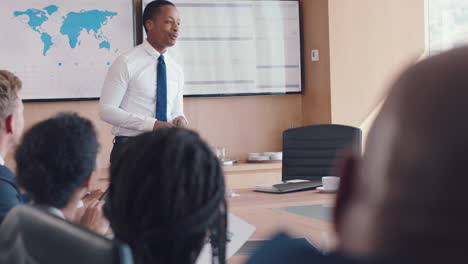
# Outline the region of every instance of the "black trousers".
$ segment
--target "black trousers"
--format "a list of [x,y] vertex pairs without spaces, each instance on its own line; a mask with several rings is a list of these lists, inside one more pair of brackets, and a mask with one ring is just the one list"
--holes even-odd
[[116,136],[113,141],[113,147],[110,156],[110,163],[112,164],[116,159],[125,146],[133,141],[135,137],[117,136]]

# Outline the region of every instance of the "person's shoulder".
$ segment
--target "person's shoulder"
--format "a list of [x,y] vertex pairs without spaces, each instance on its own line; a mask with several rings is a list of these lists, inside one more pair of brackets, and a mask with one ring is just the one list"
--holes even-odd
[[6,166],[0,165],[0,180],[2,180],[8,182],[14,183],[14,176],[12,171],[8,168]]
[[275,263],[323,263],[326,257],[318,250],[309,243],[303,239],[293,239],[281,232],[257,250],[246,264]]
[[1,203],[9,203],[10,200],[15,202],[16,204],[16,200],[21,201],[20,196],[19,189],[16,183],[13,173],[8,168],[4,166],[0,166],[0,195]]
[[269,264],[282,263],[308,264],[312,263],[317,264],[411,264],[411,262],[406,262],[395,260],[389,260],[385,261],[377,260],[372,260],[353,258],[339,252],[333,252],[330,254],[324,254],[304,239],[295,239],[290,237],[283,233],[280,233],[271,240],[256,250],[252,256],[248,261],[247,264]]
[[327,255],[327,260],[326,264],[415,264],[414,262],[408,261],[402,259],[396,258],[377,259],[369,258],[362,258],[352,257],[341,252],[332,252],[331,254]]
[[123,53],[116,59],[119,60],[122,62],[127,63],[135,60],[136,59],[143,57],[146,57],[146,52],[143,46],[143,44],[140,44],[131,49]]

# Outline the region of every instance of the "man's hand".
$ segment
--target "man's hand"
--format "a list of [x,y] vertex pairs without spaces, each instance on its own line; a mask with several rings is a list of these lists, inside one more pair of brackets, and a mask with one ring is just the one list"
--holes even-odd
[[82,198],[83,205],[81,208],[77,208],[74,215],[73,219],[69,219],[73,222],[79,223],[85,212],[90,203],[97,199],[98,199],[102,196],[103,192],[100,190],[94,190],[87,194]]
[[82,198],[83,203],[86,205],[90,202],[95,199],[98,199],[102,196],[103,192],[103,191],[102,191],[98,189],[94,190],[89,193]]
[[185,128],[187,127],[187,123],[186,119],[182,116],[179,116],[175,118],[172,122],[173,125],[178,128]]
[[80,221],[80,224],[99,234],[104,235],[108,231],[109,227],[109,222],[103,214],[102,208],[105,202],[95,199],[90,202]]
[[156,130],[166,128],[170,128],[174,126],[172,123],[161,121],[157,121],[154,123],[153,130]]

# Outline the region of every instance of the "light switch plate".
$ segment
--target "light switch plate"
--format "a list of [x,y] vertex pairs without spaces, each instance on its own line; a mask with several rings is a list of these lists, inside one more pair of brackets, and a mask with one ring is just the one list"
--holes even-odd
[[311,57],[312,61],[319,61],[319,50],[315,49],[316,50],[312,50],[311,53]]

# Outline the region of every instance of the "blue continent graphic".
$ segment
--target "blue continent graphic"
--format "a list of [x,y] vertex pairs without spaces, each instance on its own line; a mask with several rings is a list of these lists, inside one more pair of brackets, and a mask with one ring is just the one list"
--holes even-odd
[[41,27],[44,22],[48,20],[48,18],[45,12],[41,10],[37,9],[28,9],[25,11],[15,11],[13,15],[17,17],[22,15],[26,15],[30,18],[29,19],[28,25],[35,31],[41,33]]
[[47,33],[41,33],[41,39],[44,45],[43,51],[43,55],[45,56],[47,52],[54,43],[52,41],[52,37]]
[[43,56],[46,56],[51,47],[55,44],[51,34],[43,27],[44,23],[49,20],[54,13],[56,18],[61,19],[60,33],[68,38],[68,42],[71,48],[75,48],[80,45],[79,37],[85,29],[88,34],[92,34],[99,44],[99,49],[105,49],[110,50],[111,46],[111,43],[108,37],[102,32],[102,27],[108,24],[109,20],[118,15],[117,12],[94,10],[75,12],[70,12],[63,16],[55,13],[59,10],[59,7],[55,5],[50,5],[40,9],[31,8],[24,11],[17,11],[13,12],[14,17],[24,16],[28,17],[27,25],[33,30],[38,33],[43,44]]
[[99,48],[105,48],[109,50],[110,48],[110,42],[108,41],[103,41],[99,44]]
[[60,31],[61,34],[68,36],[70,48],[75,48],[79,43],[78,39],[82,31],[85,30],[89,33],[94,32],[94,37],[101,41],[98,48],[105,48],[110,49],[110,44],[104,35],[102,31],[102,26],[107,24],[110,19],[118,14],[115,12],[104,11],[94,10],[89,11],[73,12],[68,13],[65,17]]
[[47,11],[48,14],[51,15],[56,12],[58,11],[58,7],[55,5],[50,5],[46,7],[45,6],[44,10]]
[[50,18],[46,15],[50,15],[58,10],[58,7],[54,5],[46,6],[43,10],[35,9],[28,9],[25,11],[16,11],[12,14],[17,17],[24,15],[28,16],[29,19],[28,24],[30,28],[39,33],[42,41],[44,45],[43,52],[44,57],[50,49],[53,44],[52,37],[47,33],[45,31],[41,26]]

